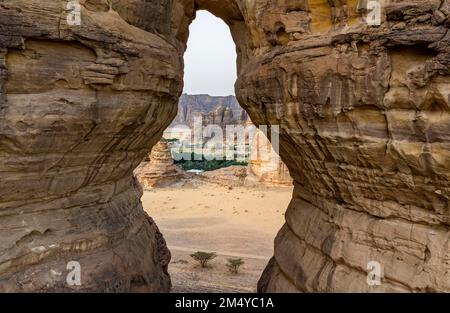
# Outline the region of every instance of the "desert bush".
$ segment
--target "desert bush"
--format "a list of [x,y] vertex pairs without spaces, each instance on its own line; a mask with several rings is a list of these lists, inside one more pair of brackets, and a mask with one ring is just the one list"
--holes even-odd
[[207,267],[207,263],[217,257],[216,253],[212,252],[207,252],[199,251],[195,253],[190,255],[193,259],[197,261],[201,266],[203,268]]
[[237,274],[240,267],[241,266],[245,263],[241,258],[231,258],[226,260],[229,262],[226,265],[230,271],[231,272],[235,274]]

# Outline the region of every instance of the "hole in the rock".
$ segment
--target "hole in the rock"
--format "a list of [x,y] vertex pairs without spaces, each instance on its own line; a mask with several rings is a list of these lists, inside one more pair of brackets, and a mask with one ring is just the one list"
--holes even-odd
[[184,57],[185,63],[185,92],[191,94],[229,95],[234,95],[234,83],[237,78],[236,67],[236,48],[228,26],[220,19],[206,11],[198,11],[197,16],[191,25],[189,31],[190,33],[186,52]]
[[[149,156],[135,172],[145,192],[142,199],[144,207],[155,220],[164,235],[173,257],[169,268],[174,292],[254,292],[263,271],[273,254],[273,242],[277,232],[284,223],[284,214],[292,195],[292,181],[285,165],[277,158],[271,158],[272,149],[262,131],[253,133],[251,121],[234,96],[234,85],[236,77],[236,48],[229,29],[223,21],[208,13],[199,10],[196,19],[191,26],[187,52],[185,56],[185,93],[180,99],[178,115],[164,135],[163,140],[156,145]],[[218,254],[204,268],[191,255],[197,252],[205,252]],[[227,130],[232,127],[238,130],[228,139]],[[236,274],[232,265],[239,266],[239,258],[243,263]],[[202,138],[194,140],[199,126]],[[239,134],[239,129],[248,131]]]

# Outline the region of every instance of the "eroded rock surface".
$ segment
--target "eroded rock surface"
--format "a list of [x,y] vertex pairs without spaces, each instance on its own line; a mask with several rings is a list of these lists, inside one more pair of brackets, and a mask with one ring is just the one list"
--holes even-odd
[[[142,190],[131,174],[177,113],[176,105],[182,84],[182,62],[179,48],[162,35],[156,34],[156,30],[170,29],[170,19],[148,19],[146,31],[130,25],[115,11],[103,10],[100,1],[85,1],[82,7],[82,22],[80,26],[67,26],[66,1],[45,1],[13,0],[0,3],[0,281],[0,291],[68,291],[72,290],[110,292],[145,291],[169,291],[171,282],[166,270],[170,256],[160,233],[144,212],[140,200]],[[81,269],[81,286],[67,285],[67,264],[71,261],[79,262]],[[153,0],[148,6],[158,8],[160,4]]]
[[247,114],[238,103],[236,97],[232,96],[227,96],[191,95],[183,94],[180,99],[177,116],[170,127],[181,126],[179,125],[188,126],[193,130],[195,123],[195,119],[201,119],[203,125],[218,125],[224,129],[228,125],[243,125],[248,118]]
[[268,186],[292,186],[293,182],[288,169],[272,146],[266,135],[258,128],[251,143],[251,152],[249,164],[247,170],[246,185],[258,185],[260,184]]
[[[365,19],[365,1],[349,0],[158,0],[82,0],[82,23],[79,27],[66,25],[66,1],[2,0],[0,7],[0,291],[65,290],[65,266],[68,260],[79,260],[87,274],[79,290],[129,290],[167,291],[170,283],[164,270],[168,260],[165,245],[154,224],[148,222],[139,201],[140,193],[132,177],[133,170],[158,140],[177,112],[177,101],[182,89],[182,57],[188,35],[187,29],[197,9],[206,9],[224,20],[230,27],[238,52],[238,78],[236,89],[239,101],[255,124],[281,125],[280,154],[295,182],[294,196],[286,215],[286,223],[275,241],[275,254],[259,284],[259,291],[450,291],[449,251],[450,155],[449,60],[449,26],[450,4],[447,0],[384,1],[381,26],[369,26]],[[367,286],[367,263],[375,260],[383,266],[382,286]]]
[[142,163],[135,172],[137,178],[144,189],[167,186],[176,182],[183,178],[185,175],[181,169],[174,165],[174,161],[172,157],[168,141],[162,140],[153,147],[148,160],[150,161]]

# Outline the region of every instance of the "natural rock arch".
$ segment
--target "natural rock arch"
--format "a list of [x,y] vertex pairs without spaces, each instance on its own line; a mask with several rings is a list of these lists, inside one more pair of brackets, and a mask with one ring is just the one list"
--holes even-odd
[[[448,91],[449,48],[447,24],[450,8],[446,1],[386,1],[381,27],[368,27],[363,18],[365,1],[349,0],[153,0],[82,0],[82,23],[79,27],[66,25],[66,1],[5,0],[0,7],[0,271],[0,291],[44,291],[77,289],[87,291],[168,291],[171,284],[166,270],[170,255],[156,226],[144,213],[139,200],[141,192],[131,173],[174,117],[182,87],[182,58],[188,34],[188,27],[197,9],[207,9],[229,25],[238,50],[238,78],[236,89],[239,100],[256,124],[281,125],[280,153],[295,181],[294,197],[286,214],[286,223],[275,240],[275,253],[259,284],[259,291],[450,291],[448,266],[450,142]],[[367,286],[366,278],[368,261],[378,261],[384,268],[384,277],[382,286]],[[66,263],[76,261],[82,265],[82,287],[69,287],[66,282]]]

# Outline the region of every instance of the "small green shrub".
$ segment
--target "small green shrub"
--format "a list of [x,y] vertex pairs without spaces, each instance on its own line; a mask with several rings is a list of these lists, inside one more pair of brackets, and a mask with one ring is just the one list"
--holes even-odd
[[213,252],[210,253],[208,252],[199,251],[195,253],[190,255],[193,259],[197,261],[201,266],[203,268],[207,267],[208,262],[209,262],[218,256],[217,255],[217,254]]
[[225,265],[228,267],[229,271],[233,273],[233,274],[237,274],[239,270],[240,266],[242,266],[245,262],[241,259],[243,258],[231,258],[226,260],[229,262]]
[[179,139],[174,138],[168,139],[163,138],[164,141],[171,143],[175,142],[179,142]]

